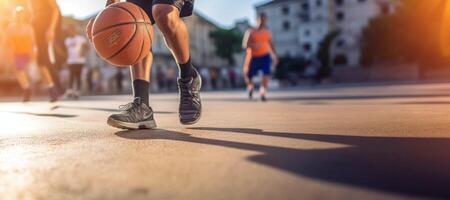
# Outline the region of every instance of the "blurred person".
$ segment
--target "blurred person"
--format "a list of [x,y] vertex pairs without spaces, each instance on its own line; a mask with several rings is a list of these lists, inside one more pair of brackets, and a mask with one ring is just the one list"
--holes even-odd
[[20,85],[24,92],[23,97],[23,102],[29,102],[31,97],[31,92],[30,78],[27,71],[32,61],[34,53],[33,49],[35,44],[33,29],[30,23],[29,18],[30,13],[25,10],[23,6],[17,6],[14,12],[13,21],[7,29],[6,34],[6,43],[11,51],[11,55],[15,68],[15,74]]
[[55,40],[58,23],[60,19],[60,14],[58,6],[55,0],[28,0],[28,5],[31,9],[32,16],[32,24],[34,31],[36,41],[37,53],[37,62],[41,72],[44,81],[48,88],[50,96],[50,101],[53,102],[57,101],[59,96],[59,92],[56,87],[54,78],[56,77],[55,73],[52,73],[52,67],[51,56],[50,52],[51,46]]
[[166,77],[167,82],[166,84],[168,91],[172,91],[173,90],[173,86],[176,79],[176,71],[173,67],[169,67],[166,72],[166,75],[167,79]]
[[249,97],[251,100],[253,97],[254,85],[253,80],[254,76],[258,75],[259,70],[263,73],[262,83],[260,87],[260,96],[262,101],[266,101],[266,92],[268,87],[271,74],[271,68],[272,64],[277,65],[278,63],[278,58],[275,47],[272,41],[272,35],[270,31],[267,26],[267,16],[264,14],[259,14],[257,22],[257,27],[249,29],[245,34],[243,42],[243,47],[246,51],[246,55],[244,64],[243,69],[247,86]]
[[161,68],[162,67],[158,67],[157,69],[157,73],[156,77],[158,86],[158,90],[161,91],[163,91],[165,88],[166,76],[164,72]]
[[205,87],[207,87],[209,83],[208,82],[210,79],[209,75],[209,71],[208,68],[204,67],[203,66],[200,70],[200,73],[203,79],[202,85]]
[[219,80],[217,69],[215,68],[210,68],[209,71],[210,78],[212,90],[217,90],[218,88],[218,78]]
[[117,90],[117,91],[120,95],[123,91],[123,84],[124,76],[122,72],[122,69],[118,68],[116,73],[115,78]]
[[89,46],[87,40],[83,35],[79,34],[75,27],[71,26],[68,29],[68,35],[65,41],[65,45],[68,51],[68,55],[67,62],[70,73],[69,80],[69,84],[65,96],[72,98],[78,99],[80,95],[81,91],[82,82],[81,75],[83,68],[86,62],[86,58]]
[[[200,97],[201,81],[201,77],[192,64],[189,43],[189,33],[185,24],[181,18],[192,15],[194,0],[128,0],[127,1],[135,4],[141,7],[164,35],[166,45],[171,51],[178,65],[179,70],[178,87],[180,96],[179,113],[180,124],[189,125],[196,123],[201,117],[201,101]],[[111,115],[108,119],[108,124],[114,127],[125,129],[155,128],[156,124],[153,115],[153,111],[149,104],[149,97],[150,75],[153,58],[152,52],[139,63],[130,67],[133,88],[134,100],[123,107],[124,111],[120,114]],[[107,0],[106,6],[119,2],[119,0]]]
[[234,89],[237,87],[236,80],[237,75],[235,70],[233,68],[229,68],[228,71],[228,75],[230,83],[231,88]]

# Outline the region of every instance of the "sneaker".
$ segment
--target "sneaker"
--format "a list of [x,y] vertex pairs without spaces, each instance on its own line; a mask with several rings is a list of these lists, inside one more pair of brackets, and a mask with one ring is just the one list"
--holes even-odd
[[251,101],[253,98],[253,89],[249,89],[251,90],[248,90],[248,96]]
[[179,116],[181,124],[186,125],[191,125],[196,123],[200,120],[202,108],[200,96],[200,93],[202,82],[200,74],[194,69],[195,73],[196,73],[195,77],[192,77],[188,79],[184,79],[180,78],[178,80],[178,85],[180,97]]
[[262,102],[266,102],[267,100],[266,96],[265,95],[261,95],[261,100]]
[[29,102],[31,98],[31,89],[25,89],[24,92],[22,102]]
[[110,126],[122,129],[134,130],[143,129],[151,129],[156,128],[156,123],[154,119],[154,113],[152,109],[148,106],[142,102],[140,98],[134,98],[133,102],[123,105],[119,107],[122,111],[122,113],[112,115],[109,117],[107,122]]
[[58,101],[59,97],[58,93],[55,87],[53,87],[49,88],[49,90],[50,102],[53,103],[57,101]]

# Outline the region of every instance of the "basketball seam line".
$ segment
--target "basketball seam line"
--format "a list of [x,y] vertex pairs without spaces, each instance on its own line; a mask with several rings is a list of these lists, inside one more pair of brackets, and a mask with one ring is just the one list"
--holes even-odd
[[[152,44],[152,40],[153,38],[151,36],[150,32],[148,31],[147,24],[150,24],[152,27],[152,24],[150,23],[144,23],[146,32],[147,32],[148,36],[150,39],[150,44]],[[145,17],[143,12],[141,11],[143,10],[140,10],[141,14],[144,19],[145,22]]]
[[119,26],[127,25],[131,24],[135,25],[142,24],[149,24],[151,23],[143,22],[122,22],[124,23],[120,23],[109,26],[102,29],[94,33],[93,36],[94,37],[99,34],[111,28],[113,28]]
[[[132,42],[135,37],[136,36],[138,27],[137,24],[133,24],[135,25],[135,30],[132,37],[128,40],[126,44],[114,54],[108,58],[106,59],[108,60],[113,58],[118,55]],[[134,22],[137,22],[137,20],[136,18],[131,12],[124,8],[119,6],[110,6],[116,8],[123,10],[129,14],[131,15],[134,20]]]
[[142,39],[142,43],[138,57],[135,59],[134,63],[137,63],[139,60],[142,54],[143,49],[144,47],[144,45],[145,35]]
[[[133,63],[137,63],[139,60],[142,54],[144,46],[144,42],[145,38],[144,39],[145,35],[142,40],[142,43],[140,52],[135,62]],[[148,32],[147,26],[148,25],[144,24],[146,31],[144,32],[147,32],[148,36],[150,39],[150,50],[151,48],[151,43],[152,45],[151,38]],[[145,16],[143,14],[141,9],[139,9],[140,13],[144,20],[145,22]]]

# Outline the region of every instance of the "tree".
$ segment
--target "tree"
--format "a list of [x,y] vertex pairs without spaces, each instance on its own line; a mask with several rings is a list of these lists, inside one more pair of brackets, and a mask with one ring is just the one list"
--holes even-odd
[[450,21],[443,21],[445,0],[435,0],[431,1],[415,0],[403,0],[394,14],[380,16],[371,21],[368,27],[363,31],[362,44],[362,64],[369,65],[378,62],[401,62],[416,63],[426,67],[439,65],[447,61],[442,51],[442,41],[441,32],[443,23],[450,23]]
[[331,58],[330,48],[334,39],[341,33],[338,31],[333,31],[329,33],[325,36],[325,37],[320,44],[320,46],[317,55],[317,59],[320,61],[321,65],[316,75],[316,80],[319,81],[324,78],[329,77],[331,74],[331,69],[330,56]]
[[234,54],[239,52],[242,51],[242,42],[243,36],[237,31],[233,29],[225,29],[219,28],[209,33],[210,38],[213,40],[215,47],[215,52],[218,57],[225,59],[229,62],[230,66],[235,64]]

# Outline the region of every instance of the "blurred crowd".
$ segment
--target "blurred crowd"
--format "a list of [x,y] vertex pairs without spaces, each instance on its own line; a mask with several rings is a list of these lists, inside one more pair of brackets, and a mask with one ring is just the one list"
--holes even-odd
[[[59,16],[54,39],[49,44],[50,55],[52,64],[48,66],[50,75],[53,80],[56,96],[64,98],[76,99],[82,94],[118,94],[130,92],[129,69],[112,67],[99,58],[85,36],[83,23],[69,23],[74,19],[62,16],[58,9]],[[27,0],[14,0],[8,1],[0,0],[0,29],[5,30],[11,30],[0,34],[0,96],[11,95],[17,95],[20,91],[19,85],[24,93],[24,101],[28,101],[31,94],[43,94],[48,87],[43,80],[46,75],[42,72],[39,62],[39,57],[33,51],[39,42],[34,41],[32,21],[33,21],[33,13]],[[201,66],[197,66],[203,78],[204,90],[210,90],[244,88],[245,84],[242,80],[242,71],[237,69]],[[153,70],[151,91],[156,92],[172,92],[177,91],[176,80],[178,76],[178,71],[175,66],[154,66]],[[30,27],[30,33],[22,34],[15,29],[18,24],[22,27]],[[23,49],[27,45],[31,50]],[[29,41],[23,39],[29,37]]]

